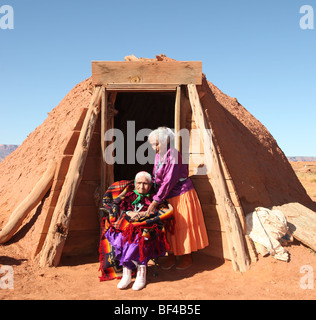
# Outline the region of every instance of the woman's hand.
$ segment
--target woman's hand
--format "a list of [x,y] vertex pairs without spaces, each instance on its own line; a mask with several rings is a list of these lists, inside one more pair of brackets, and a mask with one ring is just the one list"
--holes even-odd
[[155,201],[152,201],[152,202],[149,206],[147,211],[149,214],[153,212],[154,212],[158,205],[159,204]]
[[130,211],[129,210],[128,215],[131,219],[133,221],[137,219],[139,219],[145,216],[147,212],[143,211],[140,212]]
[[138,217],[138,212],[130,211],[129,210],[128,215],[131,219],[134,219]]

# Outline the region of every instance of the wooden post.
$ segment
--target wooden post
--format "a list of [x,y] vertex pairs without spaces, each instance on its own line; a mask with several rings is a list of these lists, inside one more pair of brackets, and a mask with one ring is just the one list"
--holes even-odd
[[102,88],[101,113],[101,142],[100,140],[101,146],[101,169],[100,198],[100,204],[102,207],[102,201],[105,190],[106,170],[106,165],[104,157],[105,149],[105,142],[104,140],[105,134],[107,130],[107,120],[108,116],[107,103],[107,92],[104,86]]
[[54,177],[56,168],[56,162],[51,160],[48,165],[47,169],[42,177],[37,183],[33,189],[23,201],[19,205],[13,212],[10,217],[8,222],[5,226],[0,232],[0,243],[2,244],[10,240],[17,230],[18,230],[28,213],[36,207],[51,187],[53,182]]
[[[114,128],[114,118],[116,114],[117,110],[115,110],[115,104],[117,93],[118,92],[113,91],[108,94],[107,99],[107,116],[106,127],[106,131]],[[114,181],[114,164],[110,164],[106,163],[106,164],[105,187],[108,188]],[[110,148],[114,147],[113,146],[113,139],[112,137],[112,141],[108,141],[105,143],[105,147]]]
[[49,230],[39,258],[39,262],[40,266],[56,266],[59,264],[63,249],[68,233],[74,199],[80,182],[82,178],[83,171],[93,132],[98,114],[100,110],[101,92],[101,87],[96,87],[92,96],[88,110],[83,124],[81,130],[79,138],[62,188],[55,208]]
[[181,138],[179,134],[179,132],[181,128],[181,86],[178,86],[176,91],[175,110],[174,124],[175,132],[175,149],[181,152]]
[[188,85],[189,97],[194,117],[197,125],[200,130],[200,134],[201,140],[204,146],[206,164],[211,177],[211,181],[215,196],[219,205],[219,212],[223,218],[225,231],[227,239],[230,255],[233,265],[234,271],[246,272],[249,268],[249,258],[246,251],[241,225],[235,208],[231,200],[230,196],[219,157],[218,151],[212,141],[209,124],[207,124],[199,98],[197,90],[195,85]]

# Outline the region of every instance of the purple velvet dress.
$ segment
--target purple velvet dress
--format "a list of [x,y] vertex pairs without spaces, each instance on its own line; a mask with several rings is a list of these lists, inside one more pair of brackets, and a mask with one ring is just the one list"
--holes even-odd
[[197,195],[192,182],[188,177],[188,165],[183,163],[182,156],[176,149],[169,148],[163,158],[161,159],[159,154],[156,155],[153,172],[154,182],[158,188],[157,192],[153,199],[159,203],[166,199],[173,207],[174,224],[172,233],[167,233],[167,237],[171,252],[179,256],[204,248],[208,245],[208,237],[205,225],[202,209]]
[[192,182],[188,177],[188,165],[183,163],[182,155],[177,150],[173,148],[169,148],[163,158],[164,159],[160,159],[159,153],[156,154],[154,166],[153,171],[153,176],[154,182],[159,188],[157,192],[153,198],[156,202],[160,203],[164,200],[180,195],[194,188]]

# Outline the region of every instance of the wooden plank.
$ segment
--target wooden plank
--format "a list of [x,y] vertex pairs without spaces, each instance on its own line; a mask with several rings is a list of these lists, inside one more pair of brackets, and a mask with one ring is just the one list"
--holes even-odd
[[299,203],[288,203],[286,204],[272,207],[272,209],[276,209],[281,211],[285,215],[287,219],[289,228],[291,233],[292,233],[293,237],[300,241],[309,247],[316,252],[316,213],[310,209]]
[[[106,131],[107,131],[114,128],[114,118],[116,110],[115,109],[115,103],[117,95],[117,93],[115,92],[110,92],[110,94],[108,94],[107,107],[107,114]],[[107,162],[106,166],[105,175],[105,189],[107,189],[114,181],[114,164],[108,164]],[[114,145],[113,142],[113,138],[112,136],[112,141],[106,141],[105,145],[105,149],[109,150],[113,150],[112,149]]]
[[107,120],[108,116],[107,111],[107,92],[104,87],[102,87],[102,91],[101,110],[101,135],[100,139],[101,149],[101,169],[100,190],[100,206],[101,208],[102,204],[103,195],[105,191],[105,180],[106,164],[104,160],[105,147],[105,143],[104,139],[107,128]]
[[[219,159],[221,163],[221,167],[222,167],[225,179],[226,185],[230,194],[231,200],[234,205],[240,221],[242,228],[244,236],[246,232],[246,227],[245,214],[242,207],[241,202],[237,193],[234,182],[231,176],[226,163],[224,159],[222,154],[219,151]],[[216,140],[214,136],[215,143],[217,147],[216,149],[220,151],[220,149]],[[252,255],[251,251],[253,248],[247,245],[250,255]]]
[[211,128],[208,127],[199,98],[196,87],[195,85],[188,85],[188,92],[194,118],[198,131],[194,131],[199,134],[203,146],[205,157],[204,155],[204,160],[208,159],[210,161],[206,161],[207,171],[211,173],[212,165],[211,159],[214,153],[214,149],[212,141],[212,135]]
[[126,83],[119,84],[115,83],[113,84],[109,84],[105,85],[107,91],[120,91],[127,92],[131,91],[136,92],[145,92],[150,91],[150,92],[154,91],[155,92],[163,92],[176,91],[176,90],[179,85],[177,84],[138,84],[140,83],[133,84],[129,83],[125,84]]
[[45,210],[44,212],[45,216],[44,216],[42,225],[37,229],[36,230],[36,235],[38,238],[36,242],[36,245],[32,253],[32,259],[36,257],[41,250],[46,238],[47,234],[50,224],[53,213],[55,207],[53,207],[49,206],[45,213]]
[[75,148],[81,131],[77,130],[72,132],[70,136],[63,152],[63,155],[73,155]]
[[[91,140],[89,150],[88,157],[96,157],[100,158],[101,156],[100,141],[101,137],[101,124],[100,127],[95,129],[91,138]],[[96,126],[100,124],[98,123],[97,123]]]
[[64,180],[69,168],[69,165],[71,161],[72,157],[72,155],[64,155],[59,157],[56,171],[55,180]]
[[58,201],[58,200],[60,193],[61,190],[55,190],[51,192],[50,199],[50,205],[55,207]]
[[[192,119],[192,114],[190,102],[187,96],[186,95],[186,87],[181,87],[181,101],[180,106],[181,110],[180,119],[180,128],[189,130],[189,131],[191,135],[191,128],[187,126],[188,118]],[[189,163],[189,157],[186,157],[188,153],[190,153],[191,142],[191,138],[188,139],[183,136],[182,138],[181,136],[181,152],[183,156],[183,160],[187,163]]]
[[92,230],[97,231],[99,230],[98,211],[98,207],[94,206],[88,206],[82,205],[78,206],[74,205],[73,208],[73,215],[70,223],[69,230],[70,232],[75,230],[77,231]]
[[225,228],[223,226],[223,222],[221,221],[221,217],[218,212],[218,206],[210,204],[209,205],[205,204],[201,204],[204,216],[205,224],[207,230],[211,230],[225,232]]
[[97,252],[98,248],[99,240],[99,230],[81,230],[79,231],[75,230],[70,232],[65,244],[64,249],[62,253],[63,257],[68,256],[83,255],[87,255],[93,252]]
[[219,231],[215,231],[211,230],[213,231],[207,231],[208,235],[208,237],[210,240],[210,245],[207,247],[201,250],[204,253],[211,256],[220,258],[228,260],[231,260],[231,255],[230,257],[229,250],[227,240],[225,233]]
[[100,160],[100,156],[94,157],[95,156],[91,157],[90,156],[86,158],[86,166],[84,171],[83,174],[82,180],[93,180],[98,182],[99,184],[100,180],[100,176],[101,170],[100,166],[101,166]]
[[174,122],[175,134],[175,149],[181,152],[181,138],[179,134],[179,132],[181,129],[181,87],[179,86],[178,85],[176,93],[175,108]]
[[193,115],[197,126],[201,131],[201,139],[204,146],[205,157],[216,199],[219,205],[219,212],[223,221],[231,260],[232,260],[234,271],[246,272],[249,268],[249,258],[247,254],[241,226],[236,210],[231,200],[225,180],[221,161],[220,160],[219,155],[213,143],[209,125],[206,121],[199,98],[197,90],[195,85],[188,85],[189,98],[191,103]]
[[228,189],[228,191],[231,193],[235,192],[235,190],[233,182],[231,179],[226,179],[225,178]]
[[201,141],[200,132],[200,130],[196,128],[190,130],[190,153],[195,154],[200,154],[203,159],[204,157],[204,149],[203,145]]
[[57,266],[59,263],[63,249],[68,233],[72,210],[73,203],[76,195],[77,189],[82,178],[85,163],[98,114],[100,110],[101,94],[100,86],[95,89],[90,102],[89,109],[86,115],[75,151],[72,159],[57,203],[54,212],[48,234],[39,257],[40,266]]
[[206,164],[205,158],[204,154],[192,154],[192,152],[189,156],[189,174],[192,175],[198,175],[203,176],[207,174],[209,170]]
[[200,200],[201,204],[209,204],[216,205],[216,201],[214,193],[212,189],[211,190],[203,191],[196,192],[198,192],[198,196]]
[[92,61],[92,80],[94,85],[106,85],[114,83],[117,84],[158,84],[156,83],[165,84],[191,84],[202,85],[202,62],[200,61],[150,61],[141,62],[137,61]]
[[78,130],[79,131],[80,131],[84,121],[86,114],[88,110],[88,108],[81,108],[81,111],[80,116],[76,124],[74,125],[73,130],[74,131]]
[[94,206],[98,205],[95,198],[94,197],[95,191],[98,189],[99,185],[99,180],[95,181],[92,181],[82,180],[78,188],[74,201],[74,206]]
[[235,207],[240,207],[240,205],[239,198],[235,192],[230,192],[232,193],[228,193],[230,194],[230,198]]

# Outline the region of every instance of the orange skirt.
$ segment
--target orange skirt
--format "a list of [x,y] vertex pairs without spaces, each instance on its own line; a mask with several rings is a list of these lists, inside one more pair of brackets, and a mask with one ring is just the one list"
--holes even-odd
[[173,234],[167,232],[167,237],[170,247],[170,252],[172,252],[176,255],[184,255],[207,247],[209,243],[206,229],[203,215],[199,199],[195,190],[191,189],[190,191],[175,197],[166,200],[173,206],[175,222]]

